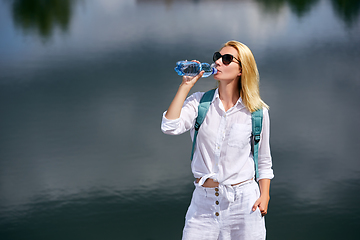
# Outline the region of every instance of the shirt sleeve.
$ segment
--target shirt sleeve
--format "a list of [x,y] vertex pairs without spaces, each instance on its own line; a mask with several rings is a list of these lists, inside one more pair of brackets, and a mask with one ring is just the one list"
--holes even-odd
[[268,110],[264,107],[263,114],[263,120],[261,136],[259,144],[258,157],[258,161],[259,179],[272,179],[274,176],[272,166],[272,160],[270,148],[270,122]]
[[186,99],[181,110],[181,113],[179,118],[170,120],[165,117],[166,111],[163,114],[161,126],[161,130],[166,134],[173,135],[178,135],[183,133],[189,130],[194,127],[194,123],[196,118],[198,114],[198,107],[200,100],[204,93],[202,92],[196,92],[190,96]]

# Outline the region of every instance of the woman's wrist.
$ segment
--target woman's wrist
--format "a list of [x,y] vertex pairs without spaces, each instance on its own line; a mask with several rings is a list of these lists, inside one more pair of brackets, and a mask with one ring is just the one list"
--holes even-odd
[[182,82],[179,86],[179,90],[183,90],[189,92],[194,85],[195,84],[190,84]]
[[260,198],[267,199],[265,200],[270,200],[270,195],[268,194],[260,194]]
[[261,179],[259,180],[260,192],[260,197],[266,199],[270,199],[270,179]]

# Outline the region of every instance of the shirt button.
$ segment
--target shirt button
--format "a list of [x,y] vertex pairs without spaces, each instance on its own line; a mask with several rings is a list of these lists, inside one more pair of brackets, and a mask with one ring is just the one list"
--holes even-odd
[[219,188],[215,188],[215,191],[219,191]]
[[219,205],[219,201],[214,202],[217,204],[215,205]]
[[219,196],[219,193],[217,192],[214,194],[217,196]]
[[217,216],[219,216],[219,213],[217,212],[214,214]]

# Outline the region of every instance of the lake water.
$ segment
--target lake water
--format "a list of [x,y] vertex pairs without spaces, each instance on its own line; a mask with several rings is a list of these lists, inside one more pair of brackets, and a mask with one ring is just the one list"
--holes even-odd
[[[170,103],[181,81],[174,71],[176,61],[189,59],[211,62],[213,52],[217,51],[225,41],[235,39],[248,45],[255,55],[260,73],[262,98],[270,106],[272,155],[275,176],[271,185],[271,199],[266,219],[268,240],[359,239],[357,230],[360,225],[360,160],[360,93],[360,0],[280,0],[274,1],[156,0],[0,0],[0,240],[79,239],[125,239],[146,240],[181,239],[185,213],[188,206],[193,188],[190,166],[191,139],[188,133],[178,136],[166,136],[160,130],[161,116]],[[210,77],[200,80],[191,92],[204,91],[216,86],[215,80]]]

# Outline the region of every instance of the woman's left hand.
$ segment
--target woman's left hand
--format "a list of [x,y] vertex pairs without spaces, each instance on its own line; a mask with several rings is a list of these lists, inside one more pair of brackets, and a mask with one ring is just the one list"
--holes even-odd
[[267,214],[268,205],[270,198],[269,196],[265,197],[267,196],[260,196],[260,198],[258,198],[253,206],[252,211],[255,211],[258,207],[261,213],[263,217],[264,216]]
[[270,179],[260,179],[259,182],[260,192],[260,196],[256,201],[253,206],[252,211],[255,211],[259,206],[260,213],[261,211],[262,216],[265,216],[267,213],[268,205],[270,198],[269,189],[270,191]]

